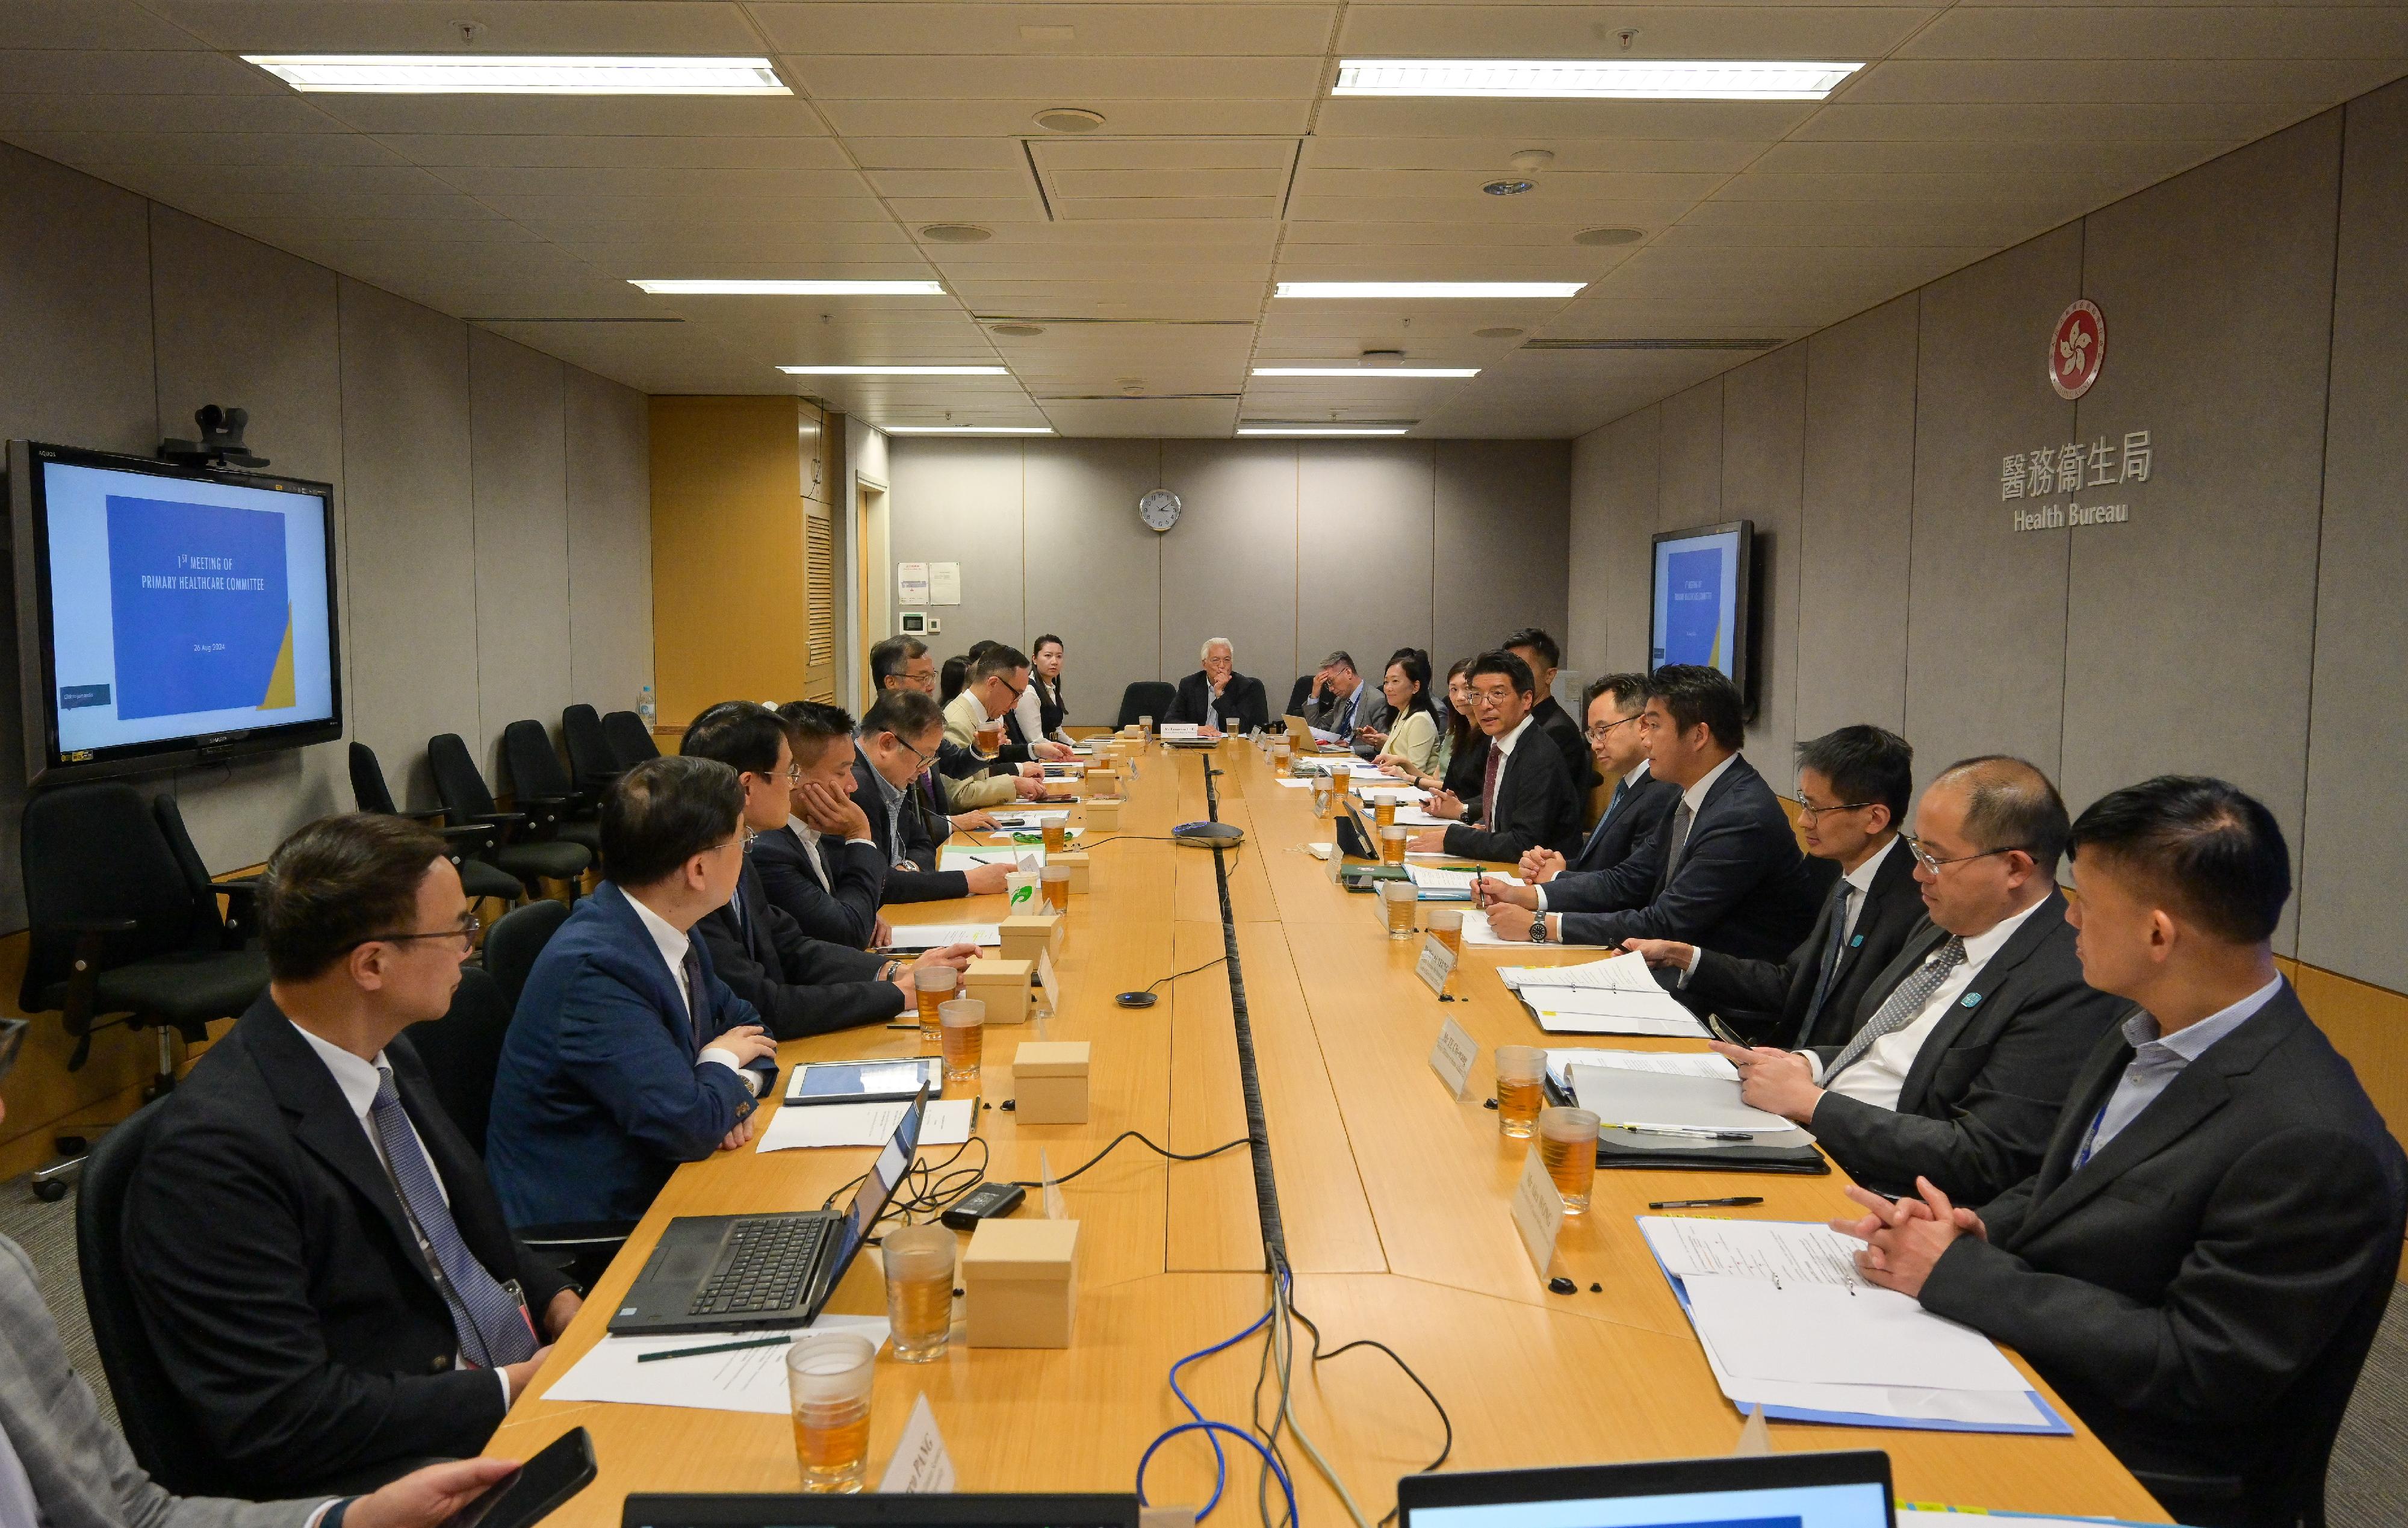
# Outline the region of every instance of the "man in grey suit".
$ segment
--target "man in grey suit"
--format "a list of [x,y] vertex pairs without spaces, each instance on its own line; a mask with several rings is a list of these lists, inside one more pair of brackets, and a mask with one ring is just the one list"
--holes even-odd
[[[31,1261],[15,1242],[0,1236],[0,1524],[45,1524],[51,1528],[433,1528],[516,1467],[516,1461],[488,1458],[464,1460],[423,1468],[366,1496],[255,1504],[222,1498],[174,1496],[150,1479],[136,1461],[121,1434],[102,1420],[93,1392],[69,1365],[56,1325],[40,1297]],[[0,1026],[0,1077],[14,1056],[7,1045],[7,1028],[25,1029],[22,1019]]]
[[1346,745],[1367,758],[1376,752],[1377,744],[1367,740],[1358,742],[1356,733],[1365,727],[1383,731],[1393,715],[1378,687],[1364,680],[1347,651],[1339,650],[1326,656],[1317,670],[1302,714],[1316,736],[1325,741]]

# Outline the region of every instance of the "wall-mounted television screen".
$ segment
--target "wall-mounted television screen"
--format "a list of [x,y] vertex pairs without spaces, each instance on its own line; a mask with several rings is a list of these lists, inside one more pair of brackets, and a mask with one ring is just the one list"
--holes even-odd
[[333,740],[342,733],[331,486],[322,483],[205,468],[24,440],[7,442],[28,782],[162,769]]
[[1748,656],[1749,619],[1753,589],[1753,522],[1743,520],[1656,534],[1653,539],[1651,669],[1675,663],[1716,668],[1731,679],[1744,699],[1751,698]]

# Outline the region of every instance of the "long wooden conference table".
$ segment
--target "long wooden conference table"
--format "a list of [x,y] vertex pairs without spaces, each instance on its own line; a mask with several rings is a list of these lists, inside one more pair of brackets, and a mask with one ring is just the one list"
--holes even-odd
[[[1495,973],[1501,963],[1598,959],[1598,951],[1466,950],[1457,1002],[1442,1005],[1412,972],[1419,943],[1386,938],[1377,898],[1340,890],[1304,845],[1330,837],[1307,791],[1282,787],[1254,747],[1233,740],[1215,749],[1221,817],[1249,834],[1230,858],[1230,897],[1296,1304],[1335,1346],[1365,1336],[1393,1347],[1443,1402],[1454,1426],[1450,1470],[1728,1454],[1743,1421],[1713,1382],[1699,1346],[1633,1222],[1649,1200],[1762,1194],[1746,1217],[1814,1221],[1850,1211],[1843,1177],[1599,1172],[1589,1214],[1567,1220],[1550,1273],[1572,1278],[1576,1293],[1552,1293],[1517,1239],[1507,1204],[1530,1143],[1503,1138],[1490,1108],[1495,1045],[1547,1042]],[[1253,1162],[1244,1146],[1201,1162],[1172,1162],[1130,1141],[1061,1189],[1080,1228],[1074,1341],[1064,1350],[971,1349],[956,1339],[939,1362],[878,1362],[868,1468],[874,1484],[918,1395],[929,1401],[965,1491],[1128,1491],[1148,1443],[1186,1418],[1165,1381],[1169,1364],[1254,1322],[1270,1302]],[[1177,823],[1206,816],[1202,755],[1153,748],[1142,754],[1116,829],[1095,829],[1091,892],[1072,898],[1051,1038],[1092,1043],[1091,1105],[1084,1126],[1022,1126],[1000,1106],[978,1112],[996,1178],[1037,1180],[1041,1154],[1061,1175],[1131,1129],[1184,1154],[1244,1138],[1247,1127],[1226,966],[1164,983],[1156,1007],[1122,1009],[1113,995],[1219,958],[1225,936],[1211,852],[1159,840]],[[671,1217],[813,1208],[869,1165],[868,1148],[723,1153],[677,1172],[487,1451],[524,1459],[570,1426],[591,1429],[600,1479],[560,1510],[559,1528],[603,1528],[632,1491],[793,1492],[799,1486],[792,1430],[784,1416],[549,1400],[545,1390],[590,1346]],[[2078,1420],[2072,1437],[1771,1424],[1775,1450],[1882,1448],[1906,1500],[2166,1521],[2153,1499]],[[1370,1518],[1393,1506],[1397,1478],[1429,1464],[1442,1443],[1437,1414],[1393,1362],[1367,1348],[1313,1366],[1300,1328],[1292,1377],[1294,1411]],[[1186,1368],[1182,1383],[1208,1417],[1245,1426],[1262,1348],[1253,1340]],[[1194,1433],[1167,1444],[1147,1471],[1152,1502],[1202,1505],[1214,1482],[1211,1449]],[[781,1063],[919,1053],[916,1034],[871,1028],[781,1045]],[[1428,1068],[1434,1039],[1451,1016],[1484,1047],[1463,1103]],[[1011,1097],[1010,1053],[1033,1027],[990,1029],[980,1091],[992,1105]],[[1256,1456],[1229,1443],[1225,1521],[1254,1517]],[[892,909],[896,922],[996,920],[1000,896]],[[871,1314],[884,1307],[875,1256],[862,1257],[829,1308]],[[1303,1518],[1342,1522],[1337,1496],[1289,1443]],[[1698,1049],[1698,1042],[1602,1036],[1587,1044]]]

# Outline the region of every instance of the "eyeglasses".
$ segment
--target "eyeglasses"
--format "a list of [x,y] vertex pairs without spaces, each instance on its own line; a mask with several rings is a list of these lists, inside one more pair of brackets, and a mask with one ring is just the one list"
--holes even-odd
[[481,927],[473,913],[465,915],[454,927],[436,931],[398,933],[382,933],[366,937],[347,947],[347,951],[378,943],[403,944],[421,941],[461,939],[464,951],[473,947],[475,938]]
[[1801,804],[1799,811],[1799,821],[1812,825],[1824,815],[1834,813],[1857,810],[1882,803],[1865,802],[1854,802],[1819,807],[1809,804]]
[[[804,771],[799,764],[791,764],[783,772],[783,779],[790,785],[800,784],[804,777]],[[757,778],[773,784],[778,777],[776,772],[752,771],[748,771],[741,772],[752,774]]]
[[1610,723],[1588,725],[1584,734],[1593,741],[1605,742],[1613,729],[1622,726],[1641,722],[1645,716],[1643,711]]
[[1946,866],[1980,858],[2019,852],[2029,853],[2028,845],[2007,845],[1944,859],[1933,856],[1920,840],[1910,834],[1900,834],[1901,839],[1918,864],[1935,876]]

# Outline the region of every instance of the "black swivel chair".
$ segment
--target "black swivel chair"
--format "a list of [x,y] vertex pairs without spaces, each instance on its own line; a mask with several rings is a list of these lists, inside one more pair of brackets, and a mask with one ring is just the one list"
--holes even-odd
[[357,809],[365,813],[408,816],[444,837],[450,856],[460,875],[465,894],[473,899],[493,898],[514,903],[526,894],[519,880],[484,858],[501,844],[500,827],[485,822],[445,825],[441,808],[402,814],[397,810],[374,751],[366,744],[355,741],[349,745],[349,769]]
[[530,719],[509,723],[503,733],[502,751],[516,802],[559,802],[559,816],[552,830],[555,838],[578,843],[598,853],[597,800],[576,789],[541,722]]
[[602,718],[602,726],[617,767],[623,771],[647,760],[661,757],[652,732],[638,714],[629,711],[607,713]]
[[427,756],[439,796],[452,821],[494,823],[503,829],[503,841],[491,854],[494,863],[519,879],[532,899],[544,896],[541,881],[550,879],[566,882],[572,901],[579,892],[581,876],[595,857],[583,844],[551,837],[563,803],[556,800],[518,800],[516,812],[501,813],[463,740],[457,734],[442,734],[429,739]]
[[1298,675],[1292,688],[1286,709],[1280,716],[1272,718],[1275,723],[1279,723],[1287,715],[1299,715],[1304,714],[1304,709],[1310,696],[1314,676],[1311,674]]
[[1131,683],[1125,690],[1115,727],[1124,728],[1134,724],[1143,717],[1151,715],[1158,726],[1167,715],[1176,697],[1176,687],[1171,684],[1155,681]]
[[577,791],[597,802],[624,770],[613,752],[601,717],[592,705],[577,704],[565,708],[562,716],[562,735],[568,757],[570,774]]
[[[484,1150],[494,1077],[513,1003],[489,971],[465,966],[449,1009],[443,1016],[410,1025],[404,1032],[426,1070],[440,1105],[480,1156]],[[561,908],[562,904],[547,901],[529,905],[538,908]]]
[[[18,1002],[25,1014],[58,1012],[76,1045],[67,1069],[79,1069],[89,1058],[93,1032],[111,1021],[157,1030],[158,1061],[149,1093],[155,1098],[175,1086],[175,1034],[195,1043],[206,1039],[208,1021],[239,1016],[268,984],[265,956],[242,944],[253,881],[212,883],[193,848],[172,795],[148,802],[130,785],[106,782],[41,792],[27,799],[22,819],[22,858],[30,930],[27,962]],[[67,1178],[80,1168],[85,1142],[64,1134],[56,1142],[68,1161],[36,1172],[33,1190],[47,1202],[64,1197]],[[218,907],[222,894],[241,911],[231,924]]]
[[125,1201],[160,1111],[155,1103],[142,1108],[98,1141],[87,1160],[77,1215],[78,1263],[90,1326],[123,1433],[138,1463],[165,1490],[182,1495],[235,1495],[243,1492],[243,1483],[225,1477],[152,1347],[124,1270],[122,1233]]
[[570,913],[566,905],[548,900],[538,900],[508,914],[488,930],[483,952],[484,967],[496,985],[505,1002],[514,1012],[534,962]]

